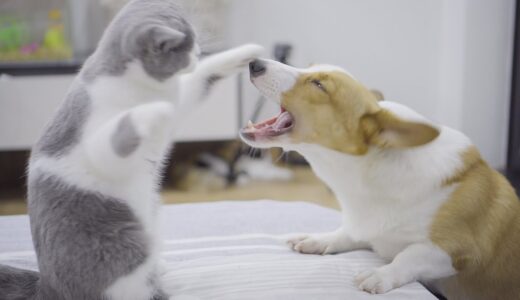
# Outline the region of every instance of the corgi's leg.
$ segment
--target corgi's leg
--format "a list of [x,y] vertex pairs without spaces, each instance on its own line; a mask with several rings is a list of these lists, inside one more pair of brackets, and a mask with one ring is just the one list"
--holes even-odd
[[86,139],[85,148],[88,159],[91,164],[98,173],[111,179],[123,179],[139,170],[154,171],[160,163],[165,153],[172,142],[172,133],[175,121],[173,105],[167,102],[154,102],[135,107],[119,115],[107,123]]
[[346,231],[341,228],[333,232],[317,234],[300,235],[290,238],[287,242],[294,251],[296,251],[307,254],[319,254],[323,255],[350,251],[358,249],[368,249],[370,244],[363,242],[358,242],[351,239]]
[[260,56],[264,50],[261,46],[250,44],[238,47],[212,55],[200,61],[193,72],[180,77],[180,103],[184,104],[189,103],[195,104],[203,101],[210,92],[215,83],[224,78],[238,73],[243,70],[249,63]]
[[365,271],[356,276],[355,282],[360,289],[372,293],[385,293],[393,289],[417,280],[422,280],[426,281],[450,276],[455,274],[456,270],[452,267],[452,262],[450,256],[441,249],[432,244],[414,244],[409,246],[397,255],[391,263],[376,269]]

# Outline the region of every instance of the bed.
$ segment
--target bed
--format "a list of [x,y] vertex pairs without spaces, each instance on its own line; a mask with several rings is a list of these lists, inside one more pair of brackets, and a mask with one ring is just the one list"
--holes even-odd
[[[165,288],[177,300],[209,299],[213,300],[252,299],[330,299],[368,300],[387,299],[403,300],[410,299],[433,300],[438,299],[418,283],[412,283],[383,295],[371,295],[360,291],[352,285],[353,276],[362,270],[382,265],[383,261],[370,251],[360,251],[328,256],[305,255],[292,252],[284,243],[286,234],[304,232],[322,232],[336,229],[340,223],[339,212],[308,203],[259,200],[255,201],[229,201],[210,203],[167,205],[162,210],[162,233],[165,239],[162,252]],[[27,216],[0,217],[0,263],[31,269],[37,268],[31,242],[29,224]]]

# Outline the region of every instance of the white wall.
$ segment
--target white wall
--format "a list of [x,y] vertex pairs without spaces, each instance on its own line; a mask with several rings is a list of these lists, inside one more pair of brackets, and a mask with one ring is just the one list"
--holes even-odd
[[[234,0],[231,9],[229,27],[232,45],[253,41],[269,47],[280,41],[292,43],[295,47],[292,63],[298,66],[305,66],[314,63],[328,63],[343,66],[368,86],[382,90],[388,100],[404,103],[434,120],[461,130],[470,136],[481,150],[485,158],[495,167],[504,168],[506,156],[507,124],[514,13],[514,0],[324,0],[320,1],[302,0]],[[255,99],[256,93],[249,84],[246,92],[247,100]],[[255,101],[246,101],[250,112]],[[271,105],[269,115],[278,109]]]
[[73,79],[73,75],[11,77],[0,74],[0,151],[29,149],[37,140],[46,124],[47,124],[59,105],[62,101]]
[[[466,58],[463,105],[462,118],[462,128],[480,148],[484,156],[496,167],[504,168],[506,164],[510,102],[510,89],[511,83],[514,30],[515,0],[467,0],[468,5],[467,16],[468,23],[466,38]],[[472,107],[467,111],[465,107]]]

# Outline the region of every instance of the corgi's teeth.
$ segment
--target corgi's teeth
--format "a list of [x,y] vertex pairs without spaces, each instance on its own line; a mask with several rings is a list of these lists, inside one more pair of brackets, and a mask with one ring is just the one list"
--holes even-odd
[[254,125],[250,119],[247,124],[247,128],[253,128],[254,126]]

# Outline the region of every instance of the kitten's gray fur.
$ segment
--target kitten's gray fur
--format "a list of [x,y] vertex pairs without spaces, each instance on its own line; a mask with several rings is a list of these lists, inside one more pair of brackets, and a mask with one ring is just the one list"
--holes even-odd
[[149,238],[131,210],[119,200],[107,196],[65,185],[59,178],[39,174],[30,182],[29,195],[29,207],[31,219],[31,228],[41,276],[38,285],[38,295],[35,299],[55,300],[78,299],[102,299],[104,291],[118,278],[129,273],[143,263],[148,253]]
[[68,151],[76,145],[79,141],[81,133],[81,129],[87,118],[90,111],[90,100],[87,92],[82,85],[75,84],[70,90],[64,102],[57,112],[52,121],[47,127],[39,141],[33,149],[33,153],[40,153],[44,155],[59,157],[68,153]]
[[[119,278],[133,272],[149,255],[148,243],[149,237],[132,211],[123,201],[94,191],[85,190],[72,186],[61,179],[44,172],[34,171],[29,166],[28,196],[31,227],[40,273],[20,270],[0,265],[0,300],[30,299],[39,300],[96,300],[106,299],[105,290]],[[123,75],[129,62],[140,61],[147,74],[160,82],[171,77],[189,64],[189,53],[194,45],[194,35],[191,26],[183,19],[176,4],[166,0],[134,0],[125,7],[107,29],[96,51],[86,62],[61,107],[33,149],[30,165],[41,157],[59,158],[71,152],[81,139],[83,128],[90,114],[91,100],[85,87],[94,82],[100,75]],[[129,155],[140,142],[131,124],[122,120],[120,126],[123,136],[113,136],[113,148],[122,156]],[[158,300],[167,299],[154,276],[150,276],[149,283],[156,292],[148,298]]]
[[115,152],[122,157],[126,157],[133,153],[138,147],[140,142],[140,138],[137,133],[135,126],[130,119],[130,116],[126,115],[126,116],[122,118],[118,125],[118,128],[116,132],[112,137],[111,142]]

